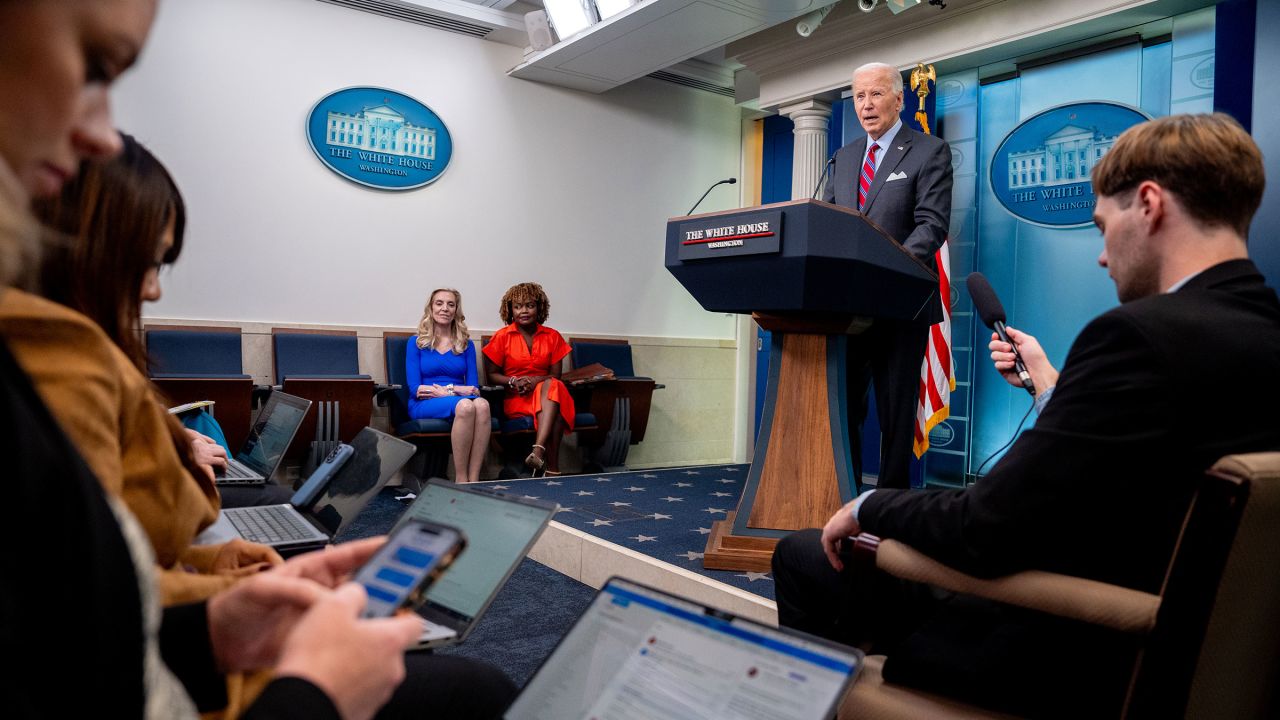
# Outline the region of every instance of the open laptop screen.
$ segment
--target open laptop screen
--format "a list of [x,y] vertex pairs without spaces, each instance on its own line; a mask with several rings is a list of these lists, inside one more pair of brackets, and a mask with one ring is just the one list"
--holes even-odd
[[369,501],[412,456],[416,450],[412,444],[365,426],[350,442],[353,452],[349,460],[338,470],[310,507],[298,509],[311,515],[332,536],[336,535],[362,510]]
[[570,718],[708,720],[824,720],[833,716],[835,705],[862,662],[861,652],[788,630],[775,629],[716,611],[615,577],[605,586],[504,715],[509,720],[561,720]]
[[555,504],[529,502],[456,486],[432,482],[423,488],[412,506],[399,522],[412,518],[455,527],[463,531],[468,541],[467,548],[429,589],[421,613],[430,619],[452,627],[468,622],[485,609],[488,602],[526,552],[531,543],[556,510]]
[[270,477],[293,438],[311,402],[277,392],[273,392],[256,419],[241,451],[236,455],[236,459],[264,477]]

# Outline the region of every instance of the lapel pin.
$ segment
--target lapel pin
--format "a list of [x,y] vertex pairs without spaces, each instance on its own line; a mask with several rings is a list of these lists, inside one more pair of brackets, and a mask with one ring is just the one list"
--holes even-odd
[[897,146],[897,149],[901,151],[902,149],[903,151],[903,146]]

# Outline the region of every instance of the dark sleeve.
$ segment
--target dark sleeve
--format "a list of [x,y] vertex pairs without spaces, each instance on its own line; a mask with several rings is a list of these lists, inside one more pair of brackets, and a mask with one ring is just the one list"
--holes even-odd
[[1099,554],[1114,553],[1115,533],[1109,531],[1138,525],[1133,512],[1154,512],[1166,463],[1177,400],[1169,379],[1172,373],[1131,319],[1114,311],[1095,320],[1079,335],[1067,358],[1053,396],[1033,429],[1026,431],[987,476],[965,490],[916,491],[880,490],[871,495],[858,510],[861,528],[878,536],[898,539],[951,566],[979,576],[995,576],[1029,568],[1086,575]]
[[908,237],[903,240],[902,245],[917,258],[932,265],[932,259],[948,235],[951,212],[953,180],[952,157],[948,144],[943,140],[925,162],[917,176],[915,192],[914,228]]
[[206,602],[171,607],[164,610],[159,636],[159,647],[164,662],[183,684],[201,712],[207,712],[225,707],[227,701],[225,678],[216,668],[210,641]]
[[281,677],[273,680],[253,703],[241,716],[244,720],[266,720],[304,718],[308,720],[342,720],[332,700],[320,688],[305,680],[294,677]]

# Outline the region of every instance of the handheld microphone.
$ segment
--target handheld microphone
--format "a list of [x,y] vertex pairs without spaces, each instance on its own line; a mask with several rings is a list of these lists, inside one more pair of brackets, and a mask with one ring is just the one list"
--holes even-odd
[[711,191],[711,190],[721,184],[736,184],[738,178],[729,178],[715,182],[711,185],[703,195],[685,215],[691,215],[694,211]]
[[1013,348],[1015,369],[1023,387],[1034,397],[1036,393],[1034,384],[1016,346],[1007,335],[1005,324],[1006,316],[1002,304],[987,279],[981,273],[975,272],[968,276],[966,284],[975,308],[985,325],[994,330],[1001,339]]
[[811,199],[817,199],[817,194],[823,183],[826,180],[835,161],[834,154],[827,162],[811,195]]

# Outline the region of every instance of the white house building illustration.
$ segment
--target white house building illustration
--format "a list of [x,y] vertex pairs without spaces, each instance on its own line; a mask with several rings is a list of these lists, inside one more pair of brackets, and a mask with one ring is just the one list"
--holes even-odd
[[1008,154],[1009,189],[1013,190],[1041,186],[1050,186],[1087,181],[1092,167],[1113,145],[1117,136],[1105,136],[1095,129],[1087,129],[1072,125],[1067,125],[1045,139],[1044,145],[1034,149]]
[[363,110],[355,114],[349,114],[332,111],[328,112],[327,144],[375,151],[388,154],[434,160],[436,148],[436,129],[415,126],[406,122],[404,116],[389,105],[385,104]]

